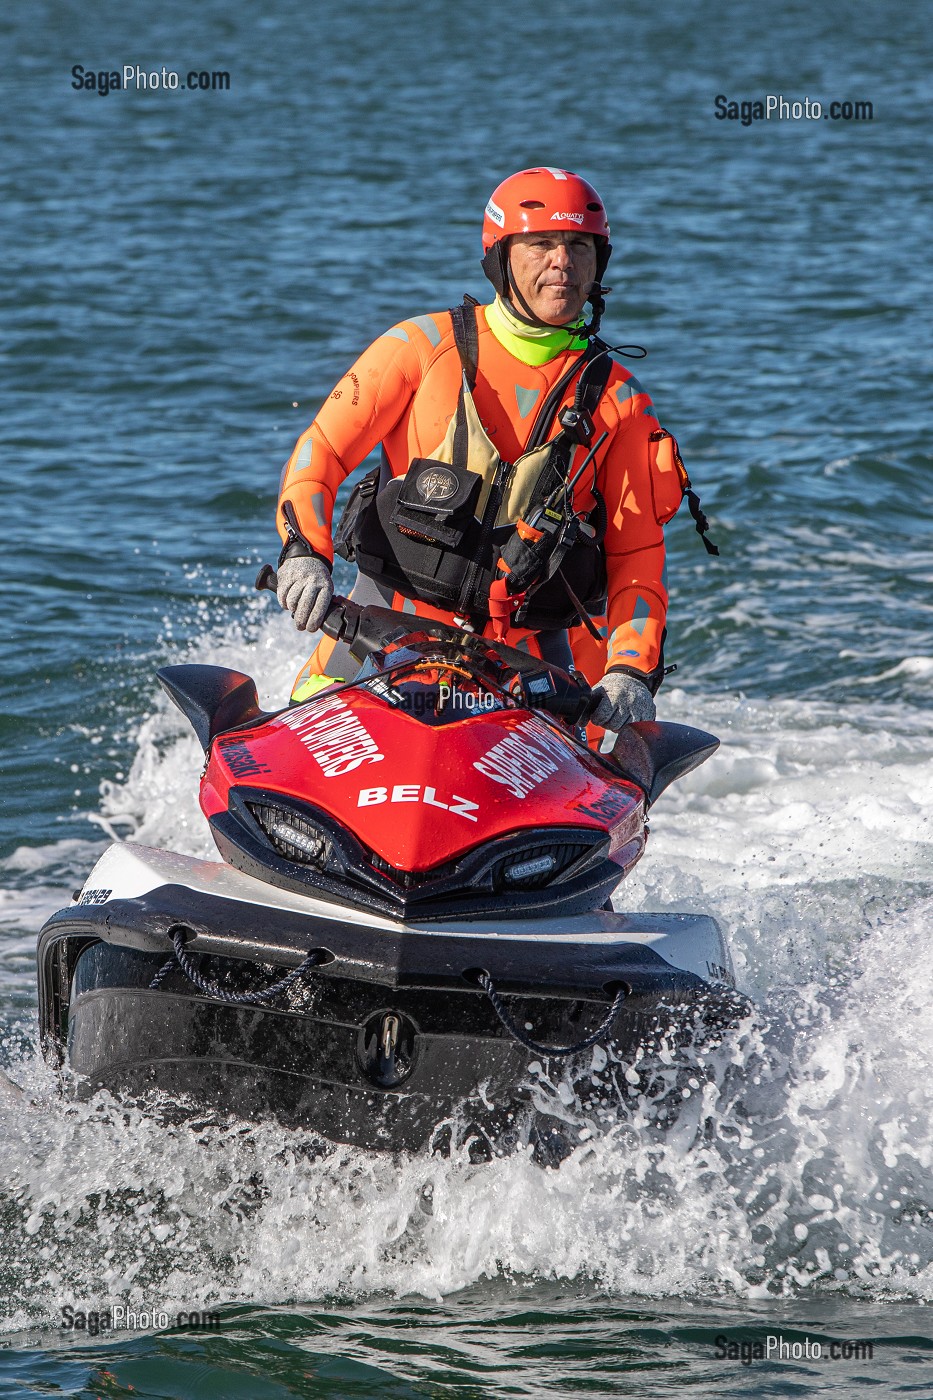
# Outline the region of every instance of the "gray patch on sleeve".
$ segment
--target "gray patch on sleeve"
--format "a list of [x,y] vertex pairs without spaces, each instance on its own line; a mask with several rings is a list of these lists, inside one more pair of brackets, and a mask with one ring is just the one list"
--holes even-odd
[[426,315],[410,318],[410,324],[417,326],[425,335],[433,347],[439,345],[441,338],[441,333],[433,317]]
[[305,471],[311,464],[313,445],[313,439],[309,436],[301,447],[291,466],[291,470],[293,474]]
[[638,379],[634,376],[630,376],[628,380],[620,386],[616,392],[617,398],[621,404],[633,398],[639,394],[644,394],[647,392]]
[[650,606],[645,599],[638,595],[636,599],[635,607],[631,621],[631,626],[639,635],[643,634],[645,626],[651,615]]

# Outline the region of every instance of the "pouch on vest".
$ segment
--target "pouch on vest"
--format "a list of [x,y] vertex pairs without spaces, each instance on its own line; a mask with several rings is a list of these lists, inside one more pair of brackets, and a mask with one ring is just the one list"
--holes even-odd
[[[345,528],[343,518],[337,533],[348,537],[353,560],[362,574],[408,597],[451,610],[459,610],[464,580],[479,550],[481,526],[474,513],[484,478],[436,459],[418,459],[404,476],[386,478],[389,463],[384,459],[382,469],[372,474],[382,482]],[[345,513],[350,514],[352,496]],[[421,477],[422,491],[416,485]]]
[[351,563],[355,562],[355,546],[361,518],[368,509],[379,488],[381,473],[381,467],[377,465],[364,475],[352,490],[344,508],[334,533],[334,552]]
[[[404,476],[399,479],[396,500],[389,519],[403,534],[431,543],[454,547],[460,545],[470,524],[474,520],[482,479],[477,473],[430,458],[414,458]],[[393,481],[385,490],[396,485]]]
[[535,585],[543,583],[549,576],[549,564],[560,540],[556,537],[562,532],[555,530],[553,534],[521,525],[512,533],[501,552],[499,568],[508,575],[510,594],[523,594]]
[[[541,548],[537,562],[541,570],[535,583],[532,574],[535,549],[525,555],[525,560],[530,566],[525,586],[530,589],[526,598],[512,615],[514,624],[537,630],[550,627],[572,627],[580,622],[580,614],[570,600],[566,585],[569,584],[590,615],[604,611],[606,603],[607,577],[604,551],[598,533],[591,537],[571,519],[565,527],[570,537],[563,540],[567,547],[557,571],[553,570],[556,559],[550,543]],[[511,550],[507,545],[501,556],[508,567]],[[517,576],[509,581],[516,592],[522,591]]]

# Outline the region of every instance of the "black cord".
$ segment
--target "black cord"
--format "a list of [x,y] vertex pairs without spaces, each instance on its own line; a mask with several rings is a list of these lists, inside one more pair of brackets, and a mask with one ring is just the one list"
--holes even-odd
[[203,994],[230,1004],[241,1005],[261,1004],[284,992],[306,973],[326,960],[326,954],[318,950],[310,951],[301,964],[271,986],[261,991],[242,993],[229,992],[217,983],[201,976],[185,945],[191,930],[182,925],[175,925],[168,931],[174,946],[174,958],[168,960],[159,970],[149,985],[150,990],[155,990],[176,962],[190,982]]
[[625,987],[620,987],[604,1020],[593,1034],[577,1044],[563,1047],[550,1047],[535,1042],[519,1027],[506,1009],[487,971],[481,969],[477,974],[477,981],[485,992],[504,1027],[514,1039],[528,1050],[546,1057],[565,1057],[580,1052],[593,1046],[609,1032],[622,1006],[627,994]]

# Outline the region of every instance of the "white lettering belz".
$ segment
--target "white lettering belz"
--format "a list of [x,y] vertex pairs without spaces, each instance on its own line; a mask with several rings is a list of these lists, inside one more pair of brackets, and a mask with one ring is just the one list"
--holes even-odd
[[393,786],[391,792],[385,787],[376,787],[359,790],[357,806],[362,807],[390,803],[417,802],[434,807],[448,810],[452,813],[474,822],[479,819],[473,814],[479,810],[479,804],[455,795],[447,802],[437,799],[435,788],[427,786],[422,790],[420,785],[405,784]]

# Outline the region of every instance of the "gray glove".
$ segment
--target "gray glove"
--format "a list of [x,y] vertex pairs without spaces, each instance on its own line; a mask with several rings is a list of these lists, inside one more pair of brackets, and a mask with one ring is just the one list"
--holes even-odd
[[324,561],[314,556],[290,557],[279,564],[277,572],[278,579],[277,598],[282,607],[290,611],[299,630],[315,631],[319,628],[330,606],[334,593],[330,570]]
[[591,722],[618,733],[626,724],[637,721],[654,720],[656,713],[654,701],[647,685],[629,674],[618,671],[609,671],[594,689],[594,694],[600,697],[600,703],[591,716]]

